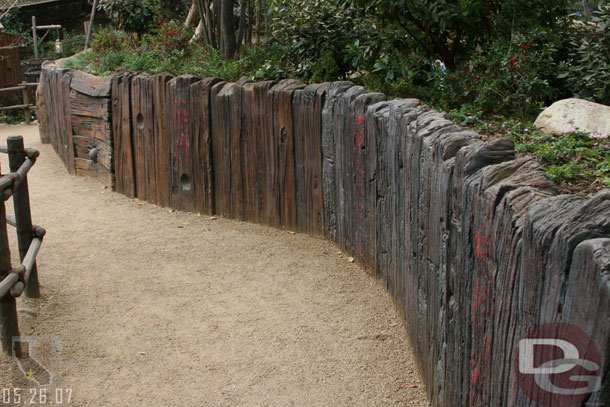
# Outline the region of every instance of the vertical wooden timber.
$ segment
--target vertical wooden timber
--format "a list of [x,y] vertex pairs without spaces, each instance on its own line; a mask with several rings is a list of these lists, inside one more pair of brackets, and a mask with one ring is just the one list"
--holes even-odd
[[[260,88],[261,83],[255,82],[248,82],[243,85],[242,90],[242,109],[241,113],[242,131],[242,147],[244,196],[244,211],[245,221],[261,223],[260,212],[261,199],[259,187],[259,183],[264,182],[261,167],[264,163],[258,160],[259,146],[259,142],[264,136],[261,132],[261,116],[264,115],[265,106],[259,104]],[[264,92],[265,95],[271,85],[267,81]]]
[[232,122],[231,109],[232,103],[235,93],[236,84],[232,83],[220,82],[212,87],[211,98],[213,160],[215,184],[216,210],[218,214],[224,217],[231,218],[233,213],[232,190],[231,179],[232,181],[231,152],[231,133],[234,126]]
[[193,169],[195,193],[195,209],[198,213],[202,213],[210,215],[215,213],[213,160],[211,130],[210,93],[213,86],[221,82],[220,78],[207,78],[200,81],[193,83],[190,88],[190,94],[193,130],[193,144],[194,154]]
[[47,117],[47,130],[50,144],[52,145],[56,152],[58,151],[57,146],[57,121],[58,113],[56,109],[55,101],[56,87],[54,71],[50,62],[43,63],[40,80],[44,82],[42,88]]
[[115,74],[112,84],[112,107],[113,111],[112,118],[114,140],[115,172],[115,185],[116,191],[133,199],[136,195],[136,187],[131,119],[131,101],[130,92],[131,88],[130,84],[134,75],[131,73],[123,72]]
[[247,173],[247,159],[243,137],[242,126],[242,90],[244,85],[252,81],[246,78],[242,78],[232,87],[231,98],[224,99],[231,104],[228,106],[230,113],[230,131],[228,135],[230,137],[231,187],[231,193],[230,198],[232,203],[231,210],[231,218],[236,219],[245,220],[246,203]]
[[274,203],[277,207],[276,214],[278,216],[273,225],[282,227],[289,230],[296,230],[296,198],[294,144],[294,134],[292,116],[292,96],[295,91],[306,86],[299,81],[295,80],[283,80],[273,87],[269,93],[272,98],[273,108],[273,150],[278,155],[275,161],[277,164],[276,171],[273,177],[275,185],[274,190]]
[[269,92],[275,83],[272,81],[265,81],[247,85],[244,89],[246,96],[246,100],[251,100],[252,112],[252,127],[254,143],[254,162],[256,163],[255,176],[256,213],[255,218],[257,222],[268,225],[272,224],[272,218],[269,217],[271,204],[270,185],[271,181],[270,176],[273,163],[270,159],[272,155],[269,150],[272,137],[272,106],[269,96]]
[[226,195],[228,188],[225,184],[226,177],[231,174],[226,174],[226,165],[225,163],[228,159],[225,153],[225,124],[223,118],[223,114],[222,99],[219,95],[225,86],[228,86],[227,82],[219,82],[212,86],[210,92],[210,114],[211,128],[212,150],[212,161],[214,177],[214,193],[215,209],[216,213],[224,217],[230,217],[230,203]]
[[297,226],[299,230],[315,236],[322,236],[324,232],[324,209],[322,181],[322,111],[325,101],[326,90],[329,84],[312,84],[301,90],[296,90],[293,99],[293,105],[295,149],[295,171],[297,210]]
[[193,140],[192,115],[190,97],[190,85],[199,79],[191,75],[183,75],[169,81],[167,85],[167,125],[170,141],[170,171],[169,175],[170,187],[170,207],[184,211],[195,211],[195,202],[193,166],[194,151],[193,146]]
[[367,134],[367,118],[366,114],[367,108],[371,105],[385,100],[385,95],[378,93],[366,93],[357,97],[351,104],[348,118],[351,122],[351,130],[349,135],[352,141],[348,144],[349,152],[347,159],[351,163],[351,174],[348,174],[346,189],[350,191],[351,198],[345,203],[349,208],[349,219],[347,219],[349,233],[348,239],[350,251],[359,262],[366,265],[369,270],[375,269],[375,258],[370,256],[372,251],[370,246],[375,244],[370,238],[372,234],[370,225],[374,225],[375,207],[371,197],[376,195],[375,173],[374,154],[375,134]]
[[170,188],[169,184],[170,162],[170,154],[169,137],[167,123],[167,114],[166,110],[167,100],[167,83],[174,77],[169,74],[164,73],[153,76],[153,87],[152,91],[153,95],[152,101],[154,122],[153,133],[154,157],[156,173],[155,180],[157,197],[150,196],[155,200],[151,201],[163,207],[169,207],[169,198]]
[[377,263],[377,222],[379,222],[376,211],[378,188],[377,149],[377,138],[385,135],[384,127],[386,122],[385,116],[388,109],[388,102],[380,102],[367,108],[365,117],[366,131],[366,142],[367,146],[366,157],[366,166],[367,186],[365,210],[368,231],[368,235],[366,239],[367,245],[365,256],[365,263],[371,273],[378,276]]
[[337,243],[337,167],[336,144],[338,140],[336,125],[336,120],[340,119],[336,111],[337,103],[342,96],[349,88],[353,87],[353,83],[349,82],[333,82],[329,84],[324,105],[322,112],[322,155],[323,159],[322,168],[323,195],[324,203],[324,225],[326,238]]
[[154,168],[154,163],[151,159],[154,147],[153,138],[154,121],[152,97],[152,78],[148,75],[139,75],[132,78],[131,83],[131,128],[133,144],[134,167],[136,184],[136,197],[141,200],[152,201],[151,197],[157,194],[156,187],[156,183],[150,183],[151,179],[150,175],[156,173],[156,168]]

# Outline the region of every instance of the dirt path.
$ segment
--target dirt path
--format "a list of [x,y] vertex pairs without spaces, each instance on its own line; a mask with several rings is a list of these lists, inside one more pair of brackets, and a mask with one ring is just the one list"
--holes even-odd
[[[42,155],[30,174],[30,188],[34,223],[44,226],[48,232],[39,256],[42,299],[19,299],[21,335],[61,338],[62,350],[44,345],[58,343],[56,338],[38,340],[34,346],[55,379],[61,379],[60,392],[64,392],[64,405],[71,388],[71,405],[123,406],[427,406],[421,380],[409,350],[404,327],[384,289],[329,242],[256,225],[177,212],[133,200],[105,189],[94,180],[69,176],[50,146],[40,144],[36,126],[0,126],[0,145],[11,134],[23,134],[26,146],[40,149]],[[0,372],[1,387],[22,386],[28,400],[32,397],[22,374],[4,357]],[[5,173],[9,167],[3,154],[2,169]],[[56,393],[45,401],[57,403]]]

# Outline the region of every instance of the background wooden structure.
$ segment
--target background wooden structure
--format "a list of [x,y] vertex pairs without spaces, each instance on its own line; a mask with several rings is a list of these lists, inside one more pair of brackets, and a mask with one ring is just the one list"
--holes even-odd
[[22,40],[20,36],[4,33],[0,33],[0,88],[13,87],[22,82],[21,62],[20,53],[20,44]]
[[[326,237],[339,245],[384,282],[403,314],[433,406],[532,406],[532,402],[519,390],[513,362],[519,341],[534,327],[553,321],[577,325],[592,337],[602,355],[603,390],[590,396],[588,403],[610,403],[610,287],[607,283],[610,260],[610,193],[607,189],[588,199],[557,194],[555,187],[535,161],[516,158],[512,142],[504,139],[484,143],[478,134],[465,130],[414,99],[385,101],[385,97],[344,81],[306,86],[296,81],[254,82],[244,79],[232,84],[213,78],[138,75],[122,72],[111,78],[112,117],[108,119],[105,102],[88,100],[105,129],[114,161],[116,191],[164,206],[245,220]],[[55,131],[55,147],[70,169],[80,153],[68,124],[83,114],[82,95],[71,95],[75,77],[90,79],[82,74],[47,66],[44,73]]]

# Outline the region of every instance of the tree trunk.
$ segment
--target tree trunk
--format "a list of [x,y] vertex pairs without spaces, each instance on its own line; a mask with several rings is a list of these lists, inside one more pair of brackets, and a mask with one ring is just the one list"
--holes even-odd
[[248,0],[241,0],[240,3],[240,12],[239,27],[237,45],[239,48],[242,45],[244,38],[246,26],[246,12],[249,6],[248,4]]
[[226,60],[230,59],[236,54],[237,46],[234,27],[233,4],[233,0],[222,0],[221,9],[221,31],[222,45],[221,49],[223,58]]
[[199,11],[197,5],[196,0],[194,0],[190,8],[184,24],[186,25],[184,26],[191,26],[196,24],[199,17]]

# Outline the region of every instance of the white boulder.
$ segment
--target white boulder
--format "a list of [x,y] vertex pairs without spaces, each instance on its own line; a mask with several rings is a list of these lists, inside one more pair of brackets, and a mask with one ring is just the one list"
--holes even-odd
[[590,133],[592,137],[599,138],[606,138],[610,137],[610,106],[600,104],[581,99],[573,98],[558,101],[554,103],[540,114],[534,123],[537,128],[548,133],[563,134],[577,130]]

